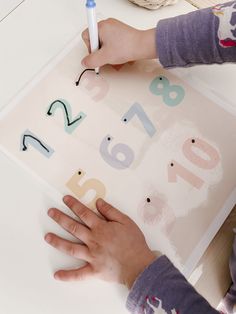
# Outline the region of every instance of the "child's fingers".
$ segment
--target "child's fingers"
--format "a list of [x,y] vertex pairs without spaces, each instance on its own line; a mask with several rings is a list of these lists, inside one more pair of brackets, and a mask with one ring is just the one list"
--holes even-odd
[[77,238],[86,244],[88,243],[90,236],[90,230],[85,226],[81,224],[77,221],[67,215],[63,213],[59,210],[54,208],[50,208],[48,212],[48,215],[64,229]]
[[98,199],[97,203],[96,203],[98,211],[108,220],[110,221],[114,221],[122,223],[126,223],[129,218],[118,210],[102,199]]
[[86,264],[86,265],[78,269],[70,270],[61,270],[56,272],[54,276],[56,278],[54,279],[65,281],[80,281],[85,279],[93,274],[92,267],[88,264]]
[[88,28],[86,29],[82,32],[82,38],[84,41],[88,41],[89,39],[89,33]]
[[107,56],[106,51],[103,47],[97,51],[92,53],[85,57],[82,61],[82,65],[83,65],[88,68],[94,68],[101,67],[104,65],[109,63],[108,57]]
[[83,259],[81,260],[90,261],[91,259],[90,254],[88,248],[84,245],[74,243],[64,239],[52,233],[48,233],[45,237],[45,241],[60,251],[78,259]]
[[89,52],[90,54],[91,50],[90,41],[88,29],[87,28],[84,32],[83,30],[82,37],[82,38],[85,44],[86,45]]
[[63,199],[64,202],[82,221],[84,223],[90,228],[92,228],[101,222],[101,220],[95,213],[80,202],[78,200],[71,196],[65,196]]

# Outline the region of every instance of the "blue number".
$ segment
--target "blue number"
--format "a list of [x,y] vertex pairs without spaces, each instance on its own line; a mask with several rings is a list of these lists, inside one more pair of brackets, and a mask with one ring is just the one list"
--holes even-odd
[[156,132],[156,129],[152,122],[150,120],[146,113],[144,111],[142,107],[139,103],[134,103],[126,114],[122,117],[122,121],[126,123],[128,123],[136,114],[142,123],[144,128],[151,138]]
[[54,152],[54,150],[48,145],[40,139],[34,134],[31,131],[27,130],[22,134],[21,139],[21,143],[20,150],[23,151],[27,151],[29,145],[33,146],[33,147],[46,157],[49,158],[51,157]]

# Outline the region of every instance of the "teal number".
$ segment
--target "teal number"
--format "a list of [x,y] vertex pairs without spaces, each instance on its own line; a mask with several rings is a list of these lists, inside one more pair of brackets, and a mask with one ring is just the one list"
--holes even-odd
[[65,121],[64,127],[66,132],[70,134],[74,132],[74,131],[81,123],[86,117],[86,114],[82,112],[81,112],[76,116],[74,120],[72,120],[72,114],[71,105],[65,100],[58,99],[51,103],[51,104],[46,115],[53,116],[56,110],[61,108],[64,114],[64,123]]
[[[163,100],[166,105],[171,107],[179,105],[185,97],[185,93],[184,89],[180,86],[176,85],[170,85],[169,81],[166,77],[162,76],[158,76],[152,81],[150,87],[150,91],[155,95],[164,97],[163,98]],[[173,97],[171,97],[171,93],[173,93]]]

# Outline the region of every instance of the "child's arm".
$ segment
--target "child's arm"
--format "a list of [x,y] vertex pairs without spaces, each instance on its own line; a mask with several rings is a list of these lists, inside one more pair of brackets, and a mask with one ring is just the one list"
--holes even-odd
[[[127,302],[127,307],[131,313],[144,314],[154,313],[181,314],[215,314],[219,312],[212,308],[206,300],[200,295],[196,291],[187,281],[184,277],[173,265],[166,256],[160,256],[157,260],[147,267],[143,273],[138,278],[135,282],[129,295]],[[149,311],[151,307],[155,311],[153,312]]]
[[[147,59],[159,57],[161,64],[167,68],[179,66],[181,67],[190,66],[197,64],[204,64],[230,62],[236,62],[236,0],[226,4],[202,10],[192,12],[188,14],[166,19],[159,22],[156,28],[144,31],[137,30],[114,19],[109,19],[99,23],[99,33],[101,44],[101,49],[97,52],[86,57],[83,61],[84,65],[92,68],[106,64],[117,64],[142,59]],[[87,30],[83,32],[83,39],[89,48],[88,32]]]
[[207,64],[216,63],[220,64],[226,62],[236,62],[236,1],[233,1],[226,4],[217,6],[213,8],[209,8],[202,10],[195,11],[191,13],[174,18],[163,20],[158,23],[157,30],[156,41],[158,49],[160,61],[165,68],[180,66],[183,67],[199,64]]
[[77,243],[63,239],[56,235],[51,233],[46,235],[45,240],[56,248],[76,258],[84,260],[86,262],[83,267],[72,270],[61,270],[55,273],[55,278],[63,281],[80,280],[93,276],[108,281],[118,282],[126,285],[129,289],[132,287],[127,303],[127,306],[131,313],[145,314],[154,313],[150,311],[151,307],[155,313],[180,314],[214,314],[218,312],[211,307],[204,298],[199,295],[165,256],[157,258],[149,248],[142,233],[136,224],[128,217],[101,199],[97,203],[97,208],[101,216],[97,216],[94,212],[72,197],[68,196],[64,198],[65,204],[72,210],[77,217],[81,219],[81,223],[67,215],[56,209],[49,209],[49,216],[78,240],[83,241]]

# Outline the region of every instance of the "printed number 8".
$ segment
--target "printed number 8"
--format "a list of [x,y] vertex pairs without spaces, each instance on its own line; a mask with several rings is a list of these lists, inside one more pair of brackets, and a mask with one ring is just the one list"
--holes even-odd
[[[176,85],[170,85],[170,83],[168,79],[162,76],[160,76],[155,78],[152,82],[150,86],[150,91],[155,95],[161,95],[163,96],[163,100],[166,105],[171,107],[176,106],[181,103],[184,98],[185,94],[185,93],[184,89],[180,86]],[[174,97],[171,97],[172,92],[174,95]]]

